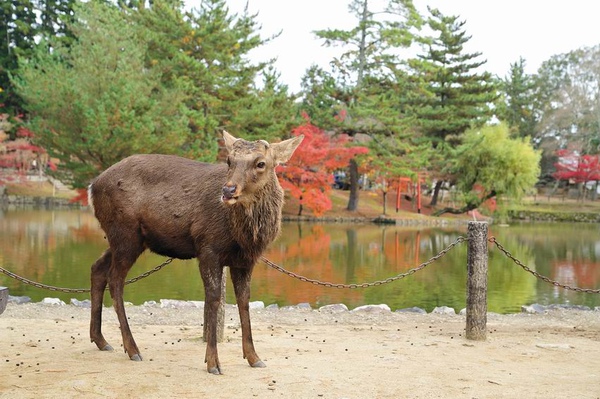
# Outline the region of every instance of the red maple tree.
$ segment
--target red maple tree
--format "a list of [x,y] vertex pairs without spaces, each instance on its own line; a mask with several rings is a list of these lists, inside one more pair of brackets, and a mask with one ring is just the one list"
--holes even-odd
[[577,183],[587,183],[587,182],[600,180],[600,160],[598,155],[579,155],[576,151],[566,150],[559,150],[557,153],[559,161],[555,165],[556,171],[554,174],[554,178],[565,180],[571,180]]
[[311,123],[307,115],[303,115],[306,122],[292,130],[292,136],[304,135],[304,139],[289,162],[278,167],[279,180],[283,188],[289,191],[291,195],[299,200],[300,204],[298,215],[301,215],[304,207],[310,209],[315,216],[320,216],[331,208],[332,204],[328,194],[332,188],[333,180],[332,174],[335,170],[347,167],[351,158],[359,154],[364,154],[368,152],[367,147],[348,146],[350,139],[345,135],[330,136],[321,129]]
[[[18,173],[25,174],[32,166],[32,161],[40,162],[42,158],[46,162],[46,151],[40,147],[32,144],[33,132],[24,126],[14,126],[14,123],[22,123],[19,117],[10,118],[8,114],[4,113],[0,115],[0,168],[6,168],[15,169]],[[12,130],[16,131],[14,140],[11,140],[8,131]]]
[[[577,151],[567,150],[557,150],[558,162],[555,163],[556,172],[552,175],[557,179],[562,180],[567,180],[577,184],[585,185],[589,182],[600,181],[600,159],[598,155],[580,155]],[[585,197],[585,192],[583,196]]]

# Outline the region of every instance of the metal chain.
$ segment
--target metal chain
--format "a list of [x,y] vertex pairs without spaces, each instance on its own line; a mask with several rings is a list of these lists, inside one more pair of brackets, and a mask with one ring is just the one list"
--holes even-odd
[[[365,288],[377,286],[393,282],[402,279],[415,273],[423,269],[441,258],[454,247],[463,242],[468,241],[468,238],[459,236],[453,243],[425,262],[421,263],[420,265],[405,272],[385,279],[367,283],[359,283],[349,284],[325,282],[303,276],[287,270],[264,257],[260,257],[264,263],[276,270],[291,277],[313,284],[333,288],[348,289]],[[528,267],[515,257],[498,242],[494,236],[487,239],[516,264],[537,278],[553,285],[561,288],[578,292],[600,294],[600,289],[589,289],[569,286],[544,276]],[[66,293],[85,293],[90,292],[90,289],[83,289],[65,288],[48,285],[32,281],[0,267],[0,272],[25,284],[33,286],[37,288]],[[134,278],[127,280],[124,284],[131,284],[143,279],[160,270],[172,262],[174,258],[169,258],[161,264]]]
[[[455,241],[432,258],[416,267],[411,269],[406,272],[386,279],[368,283],[354,284],[347,284],[323,282],[302,276],[287,270],[276,264],[264,257],[260,259],[269,266],[287,275],[312,284],[335,288],[347,288],[351,289],[360,288],[364,288],[382,285],[388,283],[404,278],[421,270],[442,257],[455,246],[469,239],[459,236]],[[56,287],[32,281],[0,267],[0,272],[25,284],[33,286],[37,288],[67,293],[85,293],[90,292],[90,289],[79,289]],[[129,284],[134,283],[160,270],[164,267],[172,262],[174,258],[168,258],[166,261],[152,269],[136,277],[126,281],[125,284]]]
[[564,289],[578,292],[589,293],[593,293],[597,294],[600,293],[600,289],[588,289],[576,287],[572,287],[554,280],[542,275],[536,271],[533,270],[524,264],[516,258],[497,241],[495,237],[491,236],[493,237],[488,238],[488,241],[493,244],[516,264],[537,278],[553,285]]
[[[32,281],[9,271],[1,267],[0,268],[0,272],[25,284],[33,286],[37,288],[53,291],[67,293],[85,293],[90,292],[90,289],[85,289],[65,288],[52,286]],[[138,276],[133,278],[126,281],[125,284],[129,284],[134,283],[153,274],[172,262],[174,258],[169,258],[161,264],[146,272]]]
[[421,270],[442,257],[455,246],[463,242],[468,240],[468,238],[459,236],[455,241],[436,255],[418,266],[398,275],[381,280],[368,283],[346,284],[338,283],[324,282],[314,279],[308,278],[287,270],[280,266],[261,256],[261,260],[269,266],[276,270],[289,276],[300,280],[304,282],[308,282],[317,285],[333,288],[348,289],[365,288],[377,286],[389,283],[404,278]]

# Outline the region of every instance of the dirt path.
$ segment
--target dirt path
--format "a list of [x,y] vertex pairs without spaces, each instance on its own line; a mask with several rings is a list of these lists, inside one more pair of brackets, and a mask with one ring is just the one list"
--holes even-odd
[[[226,342],[219,345],[220,360],[225,374],[221,376],[207,375],[203,361],[205,345],[201,340],[202,309],[163,309],[159,307],[129,307],[128,312],[133,332],[144,357],[144,362],[131,362],[122,351],[100,352],[88,340],[88,310],[71,306],[21,305],[10,304],[0,318],[0,398],[242,398],[256,397],[305,398],[600,398],[600,311],[555,310],[545,315],[489,315],[488,338],[484,343],[464,339],[465,317],[459,316],[405,314],[386,312],[353,312],[327,313],[314,310],[253,310],[252,317],[257,351],[268,366],[264,369],[251,369],[241,355],[239,321],[234,308],[227,308]],[[117,348],[120,343],[120,335],[113,309],[105,309],[105,337]]]

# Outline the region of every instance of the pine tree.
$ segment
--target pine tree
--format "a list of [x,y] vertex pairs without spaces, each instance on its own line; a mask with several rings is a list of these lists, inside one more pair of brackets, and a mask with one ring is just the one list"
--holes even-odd
[[[380,101],[389,98],[389,89],[397,85],[394,80],[397,76],[400,64],[395,50],[411,45],[414,37],[411,29],[420,26],[421,20],[411,0],[388,0],[382,10],[375,11],[375,6],[367,0],[352,0],[349,7],[357,21],[357,26],[348,30],[330,29],[315,32],[318,37],[322,38],[327,46],[343,45],[347,50],[339,57],[333,60],[332,64],[337,74],[337,93],[348,115],[340,129],[347,134],[364,133],[372,135],[381,134],[393,134],[404,129],[403,124],[391,124],[403,120],[396,106],[389,107],[390,101]],[[356,161],[350,163],[351,190],[347,210],[356,210],[358,205],[358,167]]]
[[[293,97],[287,93],[287,86],[278,83],[279,75],[270,68],[271,62],[252,63],[247,56],[250,51],[266,43],[270,39],[263,39],[258,32],[259,27],[255,16],[245,12],[240,15],[231,15],[224,0],[208,0],[201,2],[199,8],[184,12],[178,0],[155,0],[150,7],[140,9],[138,14],[133,14],[133,19],[147,27],[149,48],[148,64],[163,71],[163,80],[166,85],[186,87],[191,93],[187,105],[193,115],[190,125],[197,138],[191,146],[202,152],[215,150],[217,130],[225,128],[248,140],[257,137],[270,140],[285,136],[293,127]],[[263,86],[256,85],[257,79],[262,74]],[[201,149],[208,143],[213,143],[210,149]]]
[[459,21],[458,16],[444,16],[439,10],[429,8],[430,17],[426,21],[435,36],[422,40],[427,52],[408,62],[412,71],[413,85],[408,103],[423,135],[429,139],[435,152],[436,158],[432,159],[433,172],[437,173],[437,180],[431,204],[436,206],[438,193],[444,180],[452,149],[462,142],[462,135],[468,128],[481,126],[493,116],[490,106],[497,96],[494,82],[490,72],[476,72],[486,62],[478,60],[482,53],[464,53],[464,46],[470,38],[464,30],[465,21]]
[[241,132],[244,137],[249,140],[265,139],[271,141],[286,137],[300,119],[296,114],[296,107],[294,103],[295,96],[288,93],[288,86],[280,82],[280,75],[273,67],[269,66],[262,73],[263,81],[261,87],[253,87],[247,94],[239,99],[231,111],[234,115],[227,127],[233,131]]
[[338,125],[339,118],[335,118],[338,113],[344,109],[343,102],[335,79],[333,75],[316,65],[312,65],[306,71],[301,81],[301,86],[302,100],[300,104],[301,111],[306,113],[310,118],[313,124],[325,130],[332,128]]
[[497,104],[496,109],[497,116],[508,124],[511,130],[511,134],[517,137],[534,137],[537,120],[535,112],[535,83],[533,77],[525,73],[525,60],[521,58],[516,62],[511,64],[509,74],[501,81],[500,86],[503,96]]
[[68,24],[73,22],[75,0],[37,0],[37,8],[39,11],[40,18],[38,31],[40,35],[47,37],[52,37],[59,38],[67,44],[74,38],[68,28]]
[[395,49],[407,47],[412,43],[414,36],[411,29],[420,25],[421,20],[411,0],[388,0],[383,8],[375,10],[376,5],[368,0],[352,0],[348,8],[359,23],[353,28],[348,30],[332,29],[316,31],[315,33],[319,38],[323,39],[326,46],[344,46],[345,52],[338,58],[334,59],[332,63],[338,70],[341,76],[345,76],[346,84],[354,88],[360,88],[364,79],[370,76],[384,77],[399,64]]
[[356,106],[351,108],[350,115],[358,118],[357,127],[369,133],[371,140],[369,141],[370,155],[368,165],[370,170],[376,174],[384,187],[392,186],[399,178],[409,177],[414,179],[418,177],[420,171],[425,170],[431,157],[431,145],[423,139],[421,133],[415,128],[416,122],[408,112],[403,99],[410,87],[407,83],[407,75],[399,69],[394,80],[367,79],[363,88],[357,97]]
[[0,105],[4,106],[4,111],[14,114],[21,114],[23,110],[23,100],[17,95],[9,77],[11,75],[15,75],[18,67],[18,58],[26,59],[32,56],[36,42],[43,38],[60,38],[67,43],[72,38],[64,24],[72,18],[74,0],[8,0],[0,3]]
[[31,127],[35,134],[35,142],[48,150],[51,155],[59,159],[59,177],[77,188],[85,187],[94,176],[119,160],[134,153],[180,153],[192,137],[188,125],[188,114],[184,104],[188,94],[180,87],[164,87],[160,70],[145,67],[147,44],[138,26],[129,23],[123,12],[115,7],[97,2],[82,3],[76,10],[77,22],[68,27],[78,39],[68,46],[58,40],[49,45],[41,44],[33,58],[21,62],[15,86],[24,99],[32,120]]
[[[61,159],[62,176],[78,187],[84,186],[91,177],[120,159],[135,152],[175,153],[200,160],[214,161],[218,150],[218,130],[226,128],[245,138],[261,138],[271,140],[288,135],[294,120],[293,98],[287,94],[287,86],[278,83],[279,75],[265,63],[252,64],[246,54],[263,43],[253,15],[230,16],[223,0],[203,0],[200,10],[184,11],[180,0],[155,0],[145,6],[143,2],[119,2],[119,6],[102,1],[94,1],[78,5],[76,17],[66,27],[77,38],[70,44],[62,40],[62,36],[53,36],[48,44],[40,46],[34,59],[23,61],[16,81],[31,113],[38,142]],[[259,72],[265,80],[262,86],[255,84]]]
[[0,3],[0,106],[3,106],[5,111],[12,113],[18,113],[22,112],[22,101],[15,92],[14,88],[11,83],[9,76],[15,73],[18,67],[17,57],[29,57],[35,44],[36,21],[34,4],[32,0],[6,0]]

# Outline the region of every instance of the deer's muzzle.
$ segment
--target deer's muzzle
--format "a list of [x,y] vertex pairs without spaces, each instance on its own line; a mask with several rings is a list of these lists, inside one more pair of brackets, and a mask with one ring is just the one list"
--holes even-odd
[[224,185],[222,189],[222,201],[228,203],[232,204],[236,202],[237,197],[236,193],[237,189],[237,185]]

